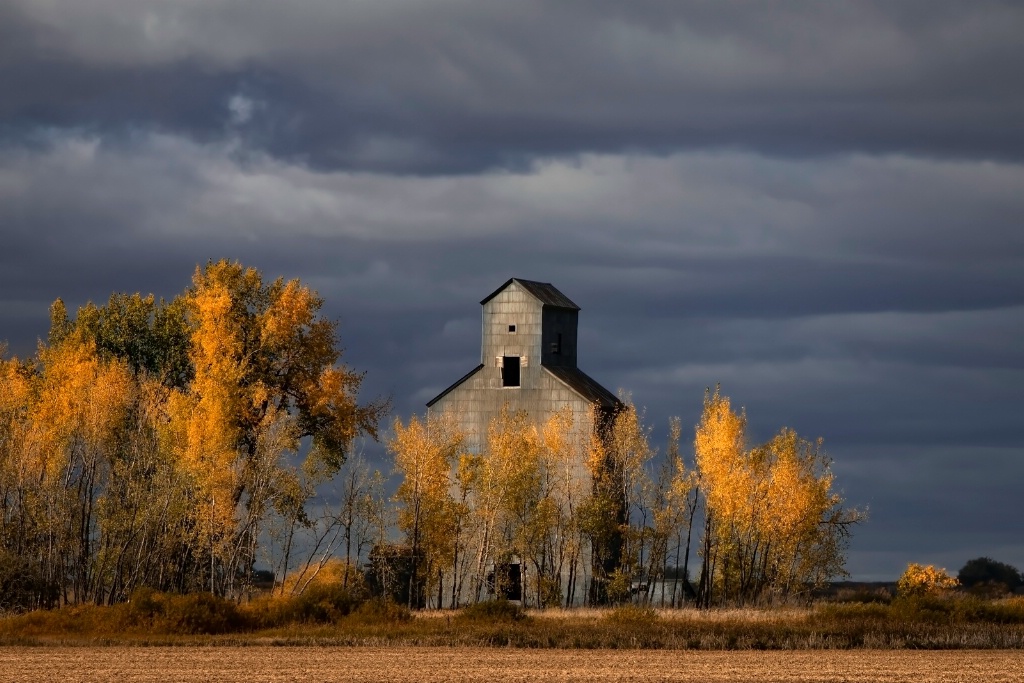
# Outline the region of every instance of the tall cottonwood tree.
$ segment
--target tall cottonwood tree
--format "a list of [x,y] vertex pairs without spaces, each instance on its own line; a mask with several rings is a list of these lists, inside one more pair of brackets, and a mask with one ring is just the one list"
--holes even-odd
[[[422,606],[428,597],[422,591],[434,586],[441,590],[443,568],[455,564],[456,546],[456,502],[452,495],[452,471],[463,451],[464,435],[457,427],[452,414],[441,414],[421,421],[413,415],[407,425],[396,419],[393,424],[393,436],[388,441],[388,448],[394,458],[395,470],[402,478],[394,496],[401,506],[398,516],[398,526],[405,534],[411,553],[411,567],[408,590],[409,607]],[[439,595],[438,606],[442,603]]]
[[38,533],[37,517],[31,513],[36,506],[38,496],[35,473],[28,467],[27,456],[31,424],[27,416],[33,401],[35,371],[31,363],[13,359],[0,359],[0,514],[0,608],[45,606],[55,598],[49,586],[44,584],[36,545],[33,541]]
[[36,398],[30,416],[34,438],[27,463],[36,478],[48,518],[45,534],[50,556],[46,561],[47,580],[61,581],[65,600],[70,595],[92,598],[96,595],[98,576],[93,558],[97,550],[98,505],[122,446],[121,432],[130,406],[132,386],[130,374],[122,362],[102,362],[89,342],[73,342],[41,352],[42,368]]
[[634,581],[645,582],[645,553],[650,549],[652,516],[651,501],[652,487],[648,465],[655,453],[649,442],[650,428],[644,424],[643,416],[628,396],[622,396],[622,407],[608,418],[596,413],[593,418],[599,427],[594,430],[587,463],[592,481],[592,490],[583,510],[583,523],[589,538],[592,558],[592,576],[588,599],[593,604],[627,601]]
[[[114,294],[106,306],[85,305],[72,320],[60,299],[51,308],[51,331],[30,362],[4,361],[0,377],[6,397],[0,408],[0,558],[17,557],[11,576],[32,588],[35,603],[120,600],[139,584],[178,590],[210,589],[223,593],[236,592],[253,566],[261,526],[273,509],[301,518],[305,500],[318,482],[333,476],[344,462],[353,439],[360,434],[374,435],[387,402],[358,403],[357,394],[362,375],[338,363],[340,357],[336,325],[320,316],[321,298],[297,281],[265,283],[257,270],[221,260],[196,269],[191,288],[168,303],[137,295]],[[297,456],[300,440],[308,437],[313,445],[298,468],[288,465],[284,456]]]
[[[450,606],[453,610],[459,605],[462,599],[464,584],[471,562],[471,545],[475,528],[472,502],[476,494],[482,468],[482,460],[479,454],[463,452],[459,456],[454,472],[452,516],[452,560]],[[444,604],[439,598],[438,605]]]
[[543,523],[539,528],[539,553],[533,554],[537,584],[536,589],[539,606],[558,606],[564,594],[566,606],[574,602],[577,581],[580,574],[584,540],[578,513],[589,490],[585,466],[588,442],[571,408],[565,407],[552,415],[540,428],[543,464],[543,495],[545,514],[538,517]]
[[[680,446],[682,432],[681,421],[678,417],[672,417],[670,423],[667,457],[662,474],[668,479],[664,505],[658,512],[658,523],[666,535],[674,537],[675,549],[674,566],[675,570],[671,593],[671,606],[681,605],[687,597],[695,597],[696,593],[690,582],[689,566],[693,526],[700,501],[700,492],[696,470],[688,467],[683,457]],[[668,563],[668,548],[666,548],[666,567]],[[685,528],[685,541],[682,535]]]
[[[276,508],[299,519],[304,508],[294,500],[297,491],[308,497],[318,482],[333,476],[342,464],[355,437],[363,433],[376,437],[378,422],[388,408],[385,401],[359,405],[357,395],[362,375],[336,363],[340,357],[336,324],[318,315],[324,301],[297,280],[264,283],[259,271],[222,260],[197,270],[185,301],[190,332],[191,382],[185,395],[174,404],[179,416],[188,418],[189,428],[182,446],[181,458],[193,468],[202,491],[201,526],[208,519],[211,525],[204,541],[209,543],[214,571],[220,563],[227,589],[236,575],[247,575],[255,558],[252,550],[259,531],[259,522],[277,497],[288,500]],[[281,456],[296,452],[301,438],[310,437],[312,445],[298,473],[281,467]],[[307,485],[294,486],[295,475],[307,480]],[[234,519],[240,504],[246,511],[241,520]],[[285,486],[276,490],[276,479]]]
[[[355,570],[359,561],[373,540],[377,502],[384,497],[384,478],[379,470],[371,471],[368,463],[361,454],[349,458],[339,473],[337,493],[340,498],[337,509],[333,516],[341,530],[341,546],[344,550],[345,565]],[[343,581],[344,587],[348,586],[349,573],[346,573]]]
[[695,431],[694,449],[699,485],[704,495],[704,531],[701,543],[702,568],[698,600],[706,606],[716,602],[746,603],[790,595],[818,586],[832,577],[844,574],[844,550],[851,526],[864,519],[860,511],[843,507],[843,498],[832,490],[831,462],[821,449],[821,441],[811,442],[800,438],[793,430],[784,429],[766,444],[750,448],[747,444],[745,415],[733,412],[729,400],[716,391],[706,393],[702,417]]

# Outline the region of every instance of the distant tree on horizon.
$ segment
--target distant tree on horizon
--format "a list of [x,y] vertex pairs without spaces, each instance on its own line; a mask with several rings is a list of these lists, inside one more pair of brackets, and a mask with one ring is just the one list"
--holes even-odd
[[1024,579],[1019,570],[1011,565],[994,560],[988,557],[980,557],[969,560],[959,571],[958,580],[962,586],[969,589],[984,587],[1011,592],[1024,585]]

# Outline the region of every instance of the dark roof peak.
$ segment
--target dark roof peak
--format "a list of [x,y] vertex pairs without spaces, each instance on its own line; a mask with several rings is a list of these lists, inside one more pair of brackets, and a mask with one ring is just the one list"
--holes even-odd
[[545,306],[578,311],[581,308],[556,288],[552,284],[512,277],[479,303],[483,305],[507,288],[512,282],[518,283]]

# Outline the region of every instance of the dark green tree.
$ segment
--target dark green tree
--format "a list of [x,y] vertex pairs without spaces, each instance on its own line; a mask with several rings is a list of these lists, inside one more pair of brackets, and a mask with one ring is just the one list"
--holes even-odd
[[1013,591],[1024,584],[1024,579],[1018,569],[1008,564],[996,561],[987,557],[980,557],[969,560],[960,570],[958,574],[958,580],[963,587],[969,588],[987,587],[998,590]]

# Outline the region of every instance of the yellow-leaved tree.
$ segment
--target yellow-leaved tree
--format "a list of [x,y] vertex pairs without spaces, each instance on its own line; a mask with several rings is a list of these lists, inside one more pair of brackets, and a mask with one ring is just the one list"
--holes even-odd
[[[85,304],[72,320],[60,299],[51,307],[51,330],[33,360],[0,362],[0,584],[20,587],[9,592],[18,606],[121,601],[139,586],[180,591],[203,589],[237,596],[251,577],[263,526],[275,514],[295,529],[309,526],[305,504],[317,485],[337,474],[358,434],[374,436],[388,401],[358,402],[361,374],[341,364],[336,324],[321,316],[322,299],[296,280],[265,282],[258,270],[219,260],[196,270],[191,288],[168,303],[150,296],[114,294],[106,305]],[[313,447],[300,453],[299,442],[307,436]]]
[[[362,375],[338,364],[340,353],[335,323],[320,316],[323,300],[297,280],[264,283],[258,270],[221,260],[196,271],[191,289],[185,294],[192,379],[178,419],[189,421],[187,439],[181,444],[183,461],[190,465],[200,493],[198,529],[206,528],[201,543],[209,545],[211,564],[210,586],[225,592],[233,591],[235,577],[250,575],[261,524],[272,507],[292,525],[310,525],[303,506],[319,483],[335,475],[345,460],[355,437],[362,433],[376,436],[378,422],[388,408],[386,400],[360,405],[356,398]],[[310,437],[312,446],[300,468],[289,467],[283,456],[296,452],[301,438]],[[288,572],[287,552],[282,570]]]
[[528,546],[533,542],[538,514],[547,515],[549,511],[540,507],[542,468],[540,435],[528,414],[523,411],[510,411],[507,406],[489,423],[485,455],[481,458],[474,510],[478,534],[476,571],[474,576],[472,592],[474,601],[480,600],[487,585],[487,567],[495,567],[493,586],[498,593],[505,589],[506,578],[499,569],[516,560],[522,562],[529,554]]
[[932,565],[923,565],[916,563],[910,563],[898,581],[897,586],[897,594],[902,597],[906,597],[943,594],[960,585],[958,579],[949,575],[945,569],[936,567]]
[[560,605],[564,596],[566,606],[573,604],[578,580],[581,573],[585,538],[579,512],[590,490],[586,466],[589,441],[587,437],[588,415],[577,415],[567,406],[551,415],[540,429],[542,466],[541,479],[541,501],[534,525],[534,538],[529,550],[535,568],[536,594],[539,606],[555,606]]
[[863,519],[861,511],[844,507],[842,497],[832,490],[833,479],[829,460],[821,449],[821,441],[809,442],[786,428],[767,443],[750,448],[747,444],[745,415],[733,411],[728,398],[716,391],[706,393],[702,417],[695,430],[694,451],[698,485],[704,497],[704,528],[700,548],[702,567],[697,593],[699,603],[706,606],[715,602],[748,603],[793,595],[821,585],[832,577],[845,575],[844,552],[850,527]]
[[398,525],[406,537],[411,559],[406,597],[409,607],[423,607],[426,603],[427,593],[432,587],[438,590],[437,605],[441,605],[444,567],[456,565],[458,519],[457,502],[453,497],[452,471],[463,452],[464,437],[451,414],[442,414],[423,421],[413,416],[406,425],[396,418],[393,424],[393,435],[388,441],[388,449],[393,456],[396,471],[402,478],[394,497],[401,506],[398,516]]
[[40,351],[41,371],[37,380],[38,391],[28,414],[30,434],[24,463],[30,476],[37,482],[36,493],[47,518],[38,531],[45,539],[46,554],[42,562],[44,581],[49,584],[63,583],[62,589],[77,600],[94,598],[104,577],[95,561],[101,497],[122,448],[122,430],[132,402],[133,385],[131,376],[123,361],[99,359],[92,342],[75,339]]

